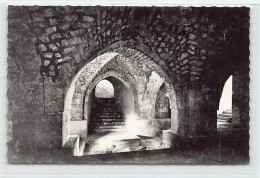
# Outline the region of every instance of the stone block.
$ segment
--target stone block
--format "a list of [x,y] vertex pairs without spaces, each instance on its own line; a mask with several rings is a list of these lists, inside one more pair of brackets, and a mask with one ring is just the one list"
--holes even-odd
[[189,61],[189,59],[185,58],[187,59],[185,59],[182,61],[181,61],[180,65],[182,66],[188,63]]
[[50,41],[50,40],[47,34],[45,34],[41,35],[40,37],[37,37],[41,40],[39,41],[46,43]]
[[70,134],[73,135],[77,135],[81,137],[82,138],[86,138],[87,136],[87,120],[82,120],[78,121],[72,121],[68,124],[70,124]]
[[50,59],[51,58],[53,57],[53,53],[51,52],[45,52],[44,54],[43,52],[43,57],[46,58]]
[[180,137],[178,135],[174,133],[170,130],[162,130],[162,136],[163,144],[167,147],[171,148],[174,147],[180,147]]
[[196,35],[192,34],[190,34],[189,37],[190,40],[194,40],[196,37]]
[[56,45],[54,44],[49,44],[49,48],[53,51],[57,51],[58,49]]
[[72,47],[68,47],[64,48],[62,52],[63,54],[67,54],[72,52],[77,48],[73,46]]
[[207,38],[205,37],[209,36],[205,33],[203,33],[201,37],[203,38]]
[[48,34],[48,35],[56,32],[57,31],[57,27],[55,26],[51,27],[45,29],[47,34]]
[[80,35],[84,33],[86,31],[83,29],[78,29],[80,30],[70,31],[70,33],[73,37],[74,36]]
[[180,42],[181,45],[186,42],[186,38],[183,38]]
[[46,51],[47,49],[47,48],[44,44],[40,44],[39,46],[39,50],[42,51]]
[[182,60],[188,56],[189,54],[186,52],[181,55],[181,60]]
[[44,18],[42,14],[38,13],[33,13],[32,16],[32,20],[35,21],[41,21],[39,22],[44,21]]
[[187,43],[190,45],[197,46],[199,44],[195,41],[189,40]]
[[77,16],[75,15],[65,15],[64,17],[65,21],[72,22],[77,20]]
[[73,27],[77,28],[81,28],[85,29],[90,33],[92,30],[95,31],[94,28],[96,27],[92,27],[91,29],[91,24],[89,23],[76,23],[72,25],[74,26]]
[[82,17],[83,21],[88,22],[94,22],[95,19],[93,17],[89,16],[84,16]]
[[82,39],[79,37],[75,37],[68,40],[68,42],[69,44],[74,45],[82,43]]
[[57,25],[58,23],[58,22],[57,18],[49,18],[49,22],[51,26]]
[[[61,56],[61,54],[59,53],[55,53],[55,57],[58,58],[62,57]],[[62,61],[57,61],[60,62]]]
[[62,34],[60,33],[56,33],[52,35],[51,34],[51,39],[54,40],[56,40],[62,38]]
[[68,40],[65,39],[61,41],[61,45],[64,46],[68,46],[69,44]]
[[69,29],[70,25],[68,24],[63,24],[58,27],[62,30],[66,30]]
[[49,8],[45,9],[44,10],[43,15],[46,17],[52,17],[56,15],[55,11],[53,10],[55,9]]

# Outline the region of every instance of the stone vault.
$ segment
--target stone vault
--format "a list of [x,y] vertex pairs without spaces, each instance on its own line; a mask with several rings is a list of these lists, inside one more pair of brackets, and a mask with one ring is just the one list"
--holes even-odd
[[[161,133],[161,129],[156,130],[160,125],[159,121],[155,119],[158,93],[164,92],[169,101],[171,116],[170,131],[164,132],[169,142],[179,139],[210,137],[215,135],[218,106],[224,84],[228,77],[232,75],[234,84],[233,101],[234,118],[248,125],[249,115],[249,9],[244,7],[237,8],[197,7],[112,7],[34,6],[9,6],[8,13],[8,93],[8,139],[13,151],[56,148],[63,146],[74,147],[74,153],[79,152],[81,138],[87,135],[88,105],[92,90],[99,81],[109,78],[112,83],[120,85],[133,96],[133,113],[138,119],[139,132],[145,130],[145,135],[153,135]],[[75,125],[83,125],[79,130],[73,130]],[[30,134],[24,131],[30,129]]]

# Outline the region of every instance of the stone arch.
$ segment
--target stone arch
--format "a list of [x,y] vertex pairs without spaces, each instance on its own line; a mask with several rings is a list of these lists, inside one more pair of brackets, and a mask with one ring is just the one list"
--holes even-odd
[[[71,106],[72,96],[74,94],[76,82],[81,80],[87,79],[87,77],[91,77],[91,75],[96,74],[101,69],[104,64],[113,58],[117,55],[119,55],[116,53],[106,53],[97,57],[83,66],[72,79],[72,81],[69,86],[66,94],[65,97],[64,111],[65,111],[69,110]],[[84,73],[88,76],[86,77],[82,76],[83,72]],[[93,68],[89,66],[94,66],[92,65],[96,66]]]
[[111,82],[115,90],[115,94],[113,98],[115,98],[120,109],[123,117],[125,121],[132,118],[129,117],[134,113],[135,113],[135,96],[131,87],[128,82],[123,79],[121,74],[116,71],[107,71],[107,72],[103,74],[96,77],[92,82],[91,86],[87,89],[85,97],[84,108],[84,117],[87,122],[87,125],[91,124],[91,117],[92,119],[90,112],[92,107],[90,106],[93,99],[91,95],[93,96],[93,91],[98,83],[103,80],[107,80]]
[[[137,51],[127,47],[122,46],[120,47],[112,49],[115,51],[111,51],[107,53],[117,53],[117,54],[114,58],[109,61],[105,61],[107,62],[101,67],[99,67],[97,74],[98,74],[104,70],[106,70],[107,65],[111,64],[112,63],[112,68],[117,68],[117,67],[122,65],[122,67],[124,63],[129,64],[133,63],[135,64],[131,65],[124,66],[124,68],[119,70],[130,71],[128,75],[133,76],[136,74],[141,75],[146,75],[146,78],[149,78],[153,70],[154,71],[155,71],[168,80],[171,80],[168,76],[160,66],[155,63],[152,59],[146,56],[139,51]],[[86,85],[81,86],[77,89],[83,91],[84,91],[89,83],[91,83],[91,80],[90,80],[86,82],[85,81]],[[137,74],[141,71],[136,69],[140,68],[144,71],[147,70],[151,72],[146,73],[142,72],[139,74]],[[119,65],[113,64],[112,61],[117,61],[117,64],[121,64]],[[83,119],[84,118],[81,115],[76,117],[80,118],[79,117]],[[84,81],[86,77],[82,76]],[[150,66],[145,66],[147,65],[144,63],[146,63]],[[136,65],[138,67],[132,67]],[[144,97],[139,98],[142,100],[143,98]],[[106,53],[105,53],[101,55],[108,54]],[[94,72],[92,72],[92,77]],[[82,105],[83,103],[78,104]],[[80,108],[80,106],[76,107]],[[138,79],[135,80],[138,81]],[[89,64],[92,62],[88,63]],[[146,69],[143,68],[148,68]]]
[[[115,53],[111,52],[113,53],[106,53],[99,56],[94,59],[86,64],[79,70],[75,76],[74,76],[65,96],[64,104],[64,108],[62,122],[62,144],[64,147],[68,146],[72,147],[70,145],[75,136],[71,136],[77,132],[73,132],[73,128],[71,119],[72,115],[71,110],[73,102],[83,102],[83,96],[77,97],[78,96],[74,94],[78,92],[83,92],[84,90],[80,84],[82,83],[91,81],[98,72],[105,64],[119,54]],[[87,123],[80,124],[83,125],[82,131],[84,135],[86,133],[86,129]],[[80,108],[83,110],[83,107]],[[81,105],[82,103],[78,104]]]
[[163,83],[165,79],[159,75],[155,72],[153,71],[150,76],[148,82],[146,86],[146,90],[142,98],[142,105],[141,111],[142,109],[142,115],[141,117],[149,119],[153,119],[155,116],[155,107],[156,97],[160,88],[160,87]]
[[84,111],[84,119],[87,120],[88,120],[88,118],[86,114],[87,113],[87,109],[86,104],[87,106],[89,101],[89,97],[91,93],[91,92],[98,83],[104,79],[106,79],[110,81],[112,83],[109,79],[106,78],[111,77],[112,77],[116,78],[122,82],[127,88],[128,90],[132,92],[134,99],[136,105],[136,95],[135,88],[132,87],[134,86],[129,83],[131,83],[130,81],[125,79],[125,78],[122,74],[117,71],[113,70],[110,70],[94,78],[91,82],[91,83],[86,90],[84,98],[84,107],[83,105]]
[[223,85],[221,81],[220,82],[222,86],[220,86],[220,96],[218,102],[217,109],[216,114],[217,112],[217,128],[221,127],[221,122],[218,122],[222,120],[223,122],[224,120],[227,122],[233,122],[232,116],[233,110],[233,85],[233,76],[231,75],[229,75],[227,79],[224,80]]
[[[151,119],[154,119],[155,117],[155,107],[156,99],[158,95],[160,89],[164,84],[166,92],[165,97],[167,97],[169,101],[171,112],[171,130],[175,133],[177,133],[179,124],[178,116],[179,116],[177,104],[177,100],[176,93],[170,81],[163,78],[162,78],[156,83],[158,84],[153,84],[153,91],[151,91],[147,90],[146,94],[144,96],[144,101],[148,100],[150,104],[150,112],[149,112]],[[153,97],[149,99],[145,99],[148,97]],[[155,73],[154,77],[155,76],[157,75],[158,78],[158,74]],[[148,112],[147,110],[146,112]],[[151,77],[152,79],[152,76]],[[147,94],[148,93],[150,94]]]
[[[222,88],[220,92],[221,93],[218,104],[219,104],[220,107],[221,101],[223,99],[223,95],[225,92],[226,89],[227,91],[226,85],[228,81],[232,83],[231,84],[232,86],[233,77],[231,74],[223,83],[221,87]],[[232,88],[231,86],[231,90],[232,92]]]
[[112,83],[105,79],[102,80],[96,85],[95,90],[95,97],[100,98],[113,98],[114,96],[114,87]]
[[[132,49],[131,46],[135,45],[138,47],[141,45],[133,41],[129,42],[123,42],[112,45],[110,48],[105,49],[99,53],[100,55],[94,59],[86,63],[78,72],[73,79],[68,90],[66,94],[64,107],[63,118],[63,143],[71,136],[70,122],[84,120],[84,115],[83,113],[84,109],[83,104],[86,98],[85,92],[92,81],[111,61],[122,60],[121,62],[127,64],[126,67],[129,67],[130,71],[135,70],[131,72],[134,73],[136,69],[137,73],[140,68],[144,71],[137,75],[143,76],[144,81],[147,81],[153,70],[160,75],[172,85],[172,88],[178,87],[177,82],[173,80],[174,76],[168,77],[168,74],[164,73],[167,71],[167,67],[155,54],[155,59],[145,55],[151,51],[143,46],[141,50],[137,50],[136,47]],[[148,62],[150,66],[142,65]],[[136,82],[134,77],[132,84]],[[146,51],[147,49],[146,53],[143,53],[142,50]],[[137,66],[131,66],[132,63]],[[172,96],[175,96],[175,93],[172,93]],[[139,92],[137,88],[137,93]]]
[[171,84],[166,81],[162,84],[165,84],[167,93],[166,92],[166,96],[169,100],[171,112],[171,130],[174,132],[172,133],[177,133],[179,126],[179,116],[177,104],[177,97],[175,92]]
[[[172,76],[170,78],[170,80],[175,90],[180,90],[180,89],[177,78],[176,77],[174,74],[170,69],[164,60],[162,60],[160,56],[149,47],[143,43],[140,42],[132,39],[128,39],[130,40],[125,40],[123,41],[121,40],[108,45],[104,47],[103,48],[103,49],[98,52],[96,56],[102,55],[103,54],[107,52],[113,52],[117,51],[118,53],[118,49],[123,47],[127,47],[131,49],[133,49],[142,53],[146,56],[152,59],[155,63],[161,67],[163,71],[167,72],[168,76]],[[81,65],[84,65],[84,61],[82,61]]]

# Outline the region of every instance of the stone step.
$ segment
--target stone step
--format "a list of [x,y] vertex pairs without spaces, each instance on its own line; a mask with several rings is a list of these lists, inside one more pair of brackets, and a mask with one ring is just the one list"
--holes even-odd
[[218,117],[218,120],[225,120],[232,119],[232,117]]
[[93,115],[92,118],[100,118],[98,119],[103,118],[116,118],[114,119],[119,118],[123,118],[123,116],[118,114],[110,114],[112,115],[105,114],[107,115],[103,114],[104,115],[101,114],[99,115]]
[[218,118],[217,121],[220,122],[228,122],[228,123],[232,122],[232,118]]
[[223,111],[222,114],[231,114],[232,116],[232,111]]
[[96,118],[91,121],[100,122],[114,122],[119,121],[120,122],[124,122],[124,119],[123,118],[111,117],[107,117],[103,118]]
[[99,121],[106,120],[110,120],[115,121],[116,120],[120,120],[124,121],[123,117],[119,116],[121,117],[106,116],[98,117],[98,116],[94,118],[92,118],[92,120]]
[[106,124],[102,123],[98,124],[100,123],[95,123],[95,125],[92,125],[88,128],[93,128],[93,129],[101,127],[113,127],[111,126],[116,127],[120,127],[118,128],[125,126],[125,124],[114,124],[108,123]]
[[125,125],[100,125],[95,127],[98,129],[105,129],[103,128],[110,129],[120,129],[125,127]]
[[102,109],[98,110],[100,112],[117,112],[121,110],[116,107],[118,106],[102,106]]
[[115,98],[110,98],[106,99],[102,98],[98,98],[100,99],[97,99],[97,103],[96,108],[92,110],[92,115],[89,126],[90,130],[92,130],[94,133],[96,129],[117,129],[115,128],[111,128],[111,126],[122,128],[122,126],[125,126],[124,118],[123,117],[118,104]]
[[111,112],[107,112],[101,111],[103,112],[96,112],[93,114],[98,115],[121,115],[121,112],[113,112],[115,111]]
[[111,115],[105,114],[107,115],[96,115],[92,117],[99,118],[120,118],[123,116],[121,115]]
[[221,117],[226,118],[232,118],[232,115],[224,115]]
[[106,132],[110,132],[121,131],[125,130],[125,127],[119,128],[111,128],[107,127],[109,128],[98,128],[92,131],[92,133]]
[[122,120],[124,119],[120,116],[97,116],[97,118],[96,116],[94,120],[98,120],[107,119],[118,119]]
[[121,115],[117,113],[115,114],[104,113],[103,115],[102,113],[96,116],[103,117],[121,117]]

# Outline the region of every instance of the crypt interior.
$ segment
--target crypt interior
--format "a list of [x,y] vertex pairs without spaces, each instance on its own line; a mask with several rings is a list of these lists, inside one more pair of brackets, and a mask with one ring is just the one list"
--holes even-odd
[[8,128],[7,139],[9,163],[52,163],[123,164],[127,163],[138,164],[247,164],[249,160],[249,8],[243,7],[226,8],[210,7],[142,7],[64,6],[8,6],[8,92]]

